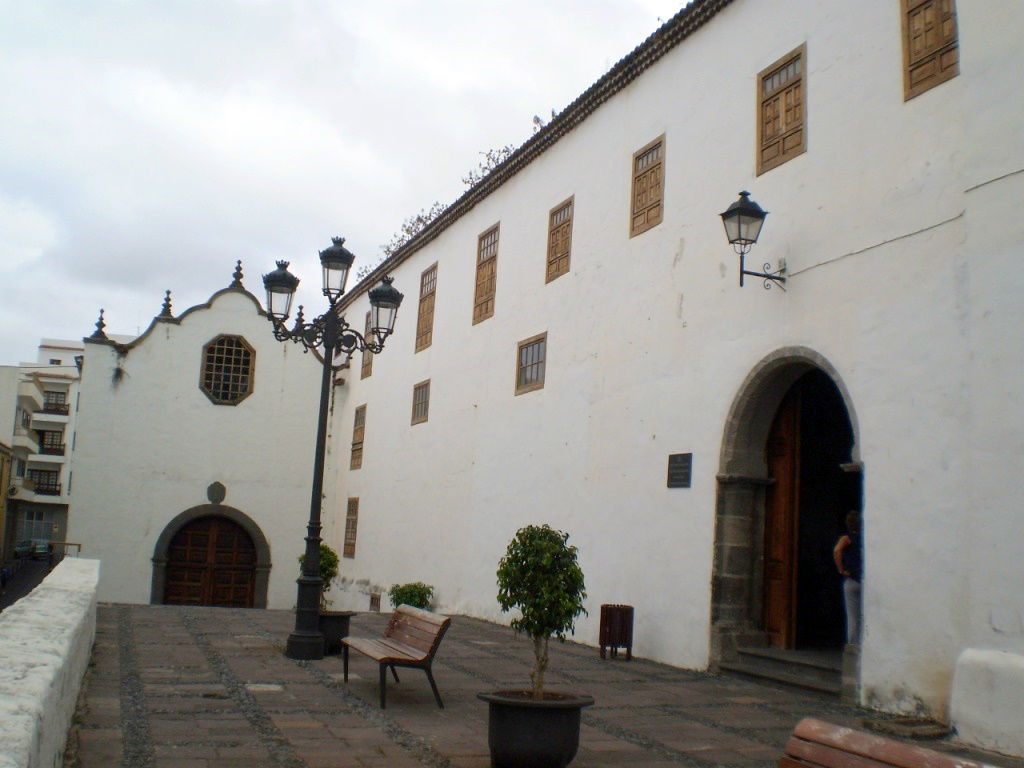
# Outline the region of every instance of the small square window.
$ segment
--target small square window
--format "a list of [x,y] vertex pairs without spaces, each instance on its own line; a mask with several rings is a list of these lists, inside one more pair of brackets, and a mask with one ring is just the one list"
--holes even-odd
[[544,387],[546,355],[546,332],[520,342],[517,346],[516,395],[540,389]]
[[430,387],[430,380],[426,380],[414,386],[413,395],[411,424],[414,425],[428,421],[429,411]]

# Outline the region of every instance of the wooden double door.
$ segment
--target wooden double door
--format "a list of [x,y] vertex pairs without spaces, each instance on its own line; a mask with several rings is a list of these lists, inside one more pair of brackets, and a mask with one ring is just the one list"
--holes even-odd
[[251,537],[242,527],[228,518],[216,516],[205,516],[187,523],[172,538],[168,552],[165,597],[165,604],[241,607],[253,607],[254,601],[256,550]]
[[781,648],[828,648],[842,645],[844,620],[840,578],[832,561],[832,547],[843,532],[846,511],[860,508],[860,475],[848,472],[852,442],[852,430],[846,408],[832,380],[823,373],[816,370],[798,379],[786,394],[776,414],[766,445],[766,460],[770,482],[766,494],[763,552],[763,627],[772,645]]

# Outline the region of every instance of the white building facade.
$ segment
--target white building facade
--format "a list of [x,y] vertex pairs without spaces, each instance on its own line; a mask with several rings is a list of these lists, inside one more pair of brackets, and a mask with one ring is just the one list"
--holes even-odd
[[240,270],[229,287],[215,293],[208,302],[174,316],[169,303],[143,334],[126,344],[106,337],[102,331],[85,341],[78,436],[74,458],[75,486],[69,536],[83,544],[83,553],[103,561],[99,599],[119,602],[207,604],[280,608],[292,608],[308,509],[316,406],[319,394],[318,359],[295,346],[277,343],[259,301],[242,286]]
[[[658,31],[352,292],[347,300],[350,321],[367,311],[366,290],[386,271],[407,295],[395,334],[366,377],[355,364],[335,407],[334,547],[344,550],[342,604],[356,609],[391,583],[420,580],[435,585],[439,610],[498,619],[494,572],[508,540],[523,524],[547,522],[570,533],[587,577],[589,616],[577,622],[577,639],[596,643],[601,603],[634,605],[636,654],[698,669],[735,660],[738,648],[766,643],[785,651],[843,647],[841,584],[831,557],[847,511],[861,512],[864,532],[863,627],[856,697],[870,706],[945,718],[957,657],[967,648],[990,648],[1024,659],[1021,480],[1024,470],[1019,256],[1024,229],[1015,209],[1024,196],[1024,133],[1019,111],[1024,7],[1014,2],[874,2],[825,8],[814,2],[697,1]],[[743,288],[718,215],[743,188],[770,212],[746,269],[785,263],[785,292],[748,276]]]

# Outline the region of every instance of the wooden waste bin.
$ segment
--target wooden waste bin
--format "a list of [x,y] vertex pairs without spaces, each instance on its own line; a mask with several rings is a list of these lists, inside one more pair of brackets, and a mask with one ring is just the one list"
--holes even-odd
[[618,648],[626,648],[626,660],[631,660],[632,655],[634,610],[633,606],[616,604],[601,604],[599,640],[600,646],[600,655],[602,659],[606,658],[606,648],[611,648],[611,658],[617,657]]

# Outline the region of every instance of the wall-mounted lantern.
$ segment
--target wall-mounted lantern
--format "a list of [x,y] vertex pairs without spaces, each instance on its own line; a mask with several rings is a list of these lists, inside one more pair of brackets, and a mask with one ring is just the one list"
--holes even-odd
[[747,191],[741,191],[738,200],[732,203],[721,215],[728,239],[740,257],[740,272],[739,283],[742,288],[744,284],[744,276],[748,275],[762,278],[766,289],[771,287],[772,282],[779,284],[782,289],[786,281],[784,264],[777,271],[773,271],[770,262],[763,263],[763,273],[745,270],[745,257],[752,245],[756,243],[765,218],[768,214],[755,201],[751,200]]

